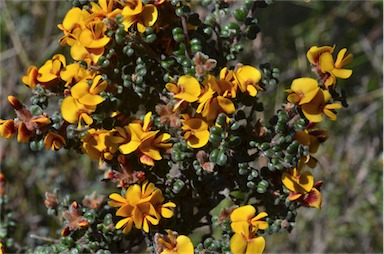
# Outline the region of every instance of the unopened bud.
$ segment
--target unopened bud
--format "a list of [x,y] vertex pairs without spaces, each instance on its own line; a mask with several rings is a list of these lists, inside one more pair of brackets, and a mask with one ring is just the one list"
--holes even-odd
[[23,104],[14,96],[10,95],[8,96],[8,100],[12,107],[16,110],[21,110],[23,108]]

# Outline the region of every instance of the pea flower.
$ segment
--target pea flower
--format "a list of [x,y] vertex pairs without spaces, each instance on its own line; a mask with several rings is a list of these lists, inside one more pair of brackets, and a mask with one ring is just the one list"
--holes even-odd
[[235,107],[231,99],[233,97],[237,94],[232,92],[234,89],[233,84],[225,80],[216,80],[216,78],[211,75],[207,75],[207,77],[204,81],[204,85],[205,89],[199,99],[199,105],[195,112],[201,113],[204,118],[209,122],[215,120],[219,114],[223,112],[227,114],[231,114],[235,112]]
[[109,141],[108,137],[111,135],[112,131],[101,129],[95,130],[97,129],[89,129],[87,134],[82,137],[82,149],[90,158],[95,159],[99,161],[101,165],[102,160],[111,160],[118,149],[117,145]]
[[244,225],[249,226],[251,226],[252,230],[252,231],[256,231],[259,229],[263,230],[267,228],[268,227],[268,223],[263,220],[262,219],[268,216],[266,212],[262,212],[258,214],[255,217],[256,211],[256,209],[251,205],[247,205],[234,209],[236,210],[233,210],[230,217],[232,222],[231,225],[232,230],[236,233],[239,233],[243,231]]
[[299,143],[308,147],[309,149],[309,153],[307,156],[303,156],[300,160],[299,163],[303,163],[302,160],[304,160],[304,164],[308,165],[311,169],[315,167],[317,163],[317,159],[312,156],[311,155],[311,154],[316,153],[319,147],[320,143],[324,143],[327,138],[327,134],[325,130],[316,129],[306,130],[308,129],[304,130],[301,130],[297,131],[295,137],[293,138],[299,142]]
[[107,88],[108,84],[107,80],[102,80],[102,76],[100,75],[96,75],[92,80],[92,84],[90,87],[87,79],[84,79],[79,82],[72,87],[70,91],[73,98],[77,100],[80,104],[82,104],[86,106],[95,106],[99,104],[104,101],[103,97],[102,97],[98,94],[103,91]]
[[140,162],[146,165],[154,166],[154,161],[158,161],[162,159],[159,149],[164,149],[169,148],[173,144],[167,143],[171,136],[167,133],[163,133],[159,134],[160,130],[152,131],[150,129],[153,121],[150,120],[152,112],[148,112],[145,116],[143,121],[133,121],[123,128],[117,127],[116,129],[119,135],[112,137],[114,143],[120,143],[119,148],[120,152],[124,154],[129,154],[135,152],[137,153],[140,159]]
[[160,189],[155,188],[155,184],[145,181],[141,187],[139,184],[132,185],[127,189],[125,197],[121,196],[120,194],[114,193],[109,196],[111,200],[107,203],[113,207],[119,207],[116,213],[117,216],[125,217],[118,222],[115,227],[118,229],[123,228],[123,233],[126,234],[132,230],[133,224],[138,229],[143,229],[147,234],[149,231],[150,225],[157,225],[162,217],[169,218],[173,216],[173,212],[171,209],[177,206],[172,202],[168,202],[164,204],[164,197]]
[[124,19],[123,23],[126,31],[133,25],[136,23],[137,29],[140,33],[144,33],[146,27],[150,27],[154,25],[157,20],[158,16],[158,12],[156,7],[152,4],[146,4],[143,6],[142,0],[128,0],[126,4],[121,13]]
[[183,235],[178,235],[177,232],[171,231],[172,230],[167,230],[167,235],[165,235],[157,233],[155,235],[155,241],[157,244],[157,253],[164,254],[193,254],[194,250],[193,245],[191,241],[187,236]]
[[27,70],[27,74],[22,77],[22,82],[30,88],[32,88],[36,87],[37,83],[38,83],[37,79],[38,73],[38,69],[36,66],[32,65]]
[[197,101],[199,96],[201,92],[200,85],[196,78],[189,76],[184,75],[184,76],[179,77],[179,78],[176,85],[172,83],[168,83],[166,84],[166,88],[169,92],[173,93],[173,97],[180,100],[179,101],[176,105],[175,104],[174,110],[178,108],[184,101],[189,102],[193,102]]
[[0,119],[0,137],[6,138],[8,139],[10,138],[17,133],[17,128],[13,119],[5,119],[7,120]]
[[184,132],[184,137],[187,141],[187,143],[190,147],[195,148],[199,148],[205,146],[208,142],[210,133],[208,129],[208,124],[204,121],[201,119],[195,118],[191,118],[186,120],[182,120],[182,124],[183,124],[182,128],[185,133]]
[[231,237],[230,242],[230,246],[232,253],[237,254],[245,253],[247,254],[262,253],[265,247],[265,239],[261,236],[257,236],[256,234],[259,229],[262,230],[266,229],[268,227],[268,223],[263,220],[269,214],[262,212],[256,215],[256,210],[252,205],[247,205],[234,209],[230,216],[232,222],[231,227],[235,234]]
[[284,91],[289,93],[289,94],[287,98],[288,101],[295,104],[300,105],[307,103],[309,103],[316,95],[320,89],[320,88],[317,81],[311,78],[300,78],[293,80],[290,89]]
[[349,53],[346,57],[345,55],[347,50],[348,49],[344,48],[339,51],[335,63],[332,56],[328,51],[324,53],[320,56],[319,61],[319,66],[322,73],[326,73],[329,75],[325,80],[325,86],[327,87],[331,86],[335,86],[337,77],[338,78],[345,79],[349,78],[352,74],[353,71],[349,69],[343,69],[343,67],[350,63],[353,59],[353,55]]
[[310,102],[309,102],[305,104],[301,105],[301,108],[305,117],[310,121],[315,123],[320,122],[323,120],[323,114],[324,114],[333,121],[336,120],[336,113],[335,109],[338,109],[342,107],[341,104],[337,103],[332,103],[328,102],[332,99],[332,97],[329,91],[320,89]]
[[334,89],[336,82],[336,78],[347,79],[352,75],[352,70],[347,69],[343,69],[343,67],[351,62],[353,58],[352,54],[345,55],[347,49],[345,48],[341,49],[338,54],[335,62],[334,62],[332,54],[335,48],[335,44],[333,47],[327,46],[318,47],[313,45],[307,52],[307,57],[309,61],[314,67],[315,71],[323,81],[326,88],[330,87],[331,85]]
[[84,79],[93,79],[95,75],[92,71],[85,69],[78,63],[74,63],[68,65],[61,70],[60,74],[60,78],[64,81],[66,82],[65,87],[72,86]]
[[98,15],[93,15],[86,10],[78,8],[74,8],[67,12],[64,18],[63,23],[58,25],[58,28],[64,32],[64,36],[60,38],[59,42],[63,46],[69,45],[71,47],[70,52],[72,58],[79,61],[84,60],[89,64],[96,63],[100,57],[104,52],[104,48],[109,42],[111,38],[104,34],[107,28],[105,24]]
[[80,32],[76,41],[72,46],[70,52],[73,59],[78,60],[86,60],[87,58],[91,59],[93,63],[96,63],[100,57],[104,52],[104,47],[110,42],[111,38],[105,35],[106,25],[100,19],[96,19],[88,23],[86,23],[86,27]]
[[261,72],[252,66],[244,65],[235,70],[234,73],[234,77],[237,84],[240,89],[240,91],[244,93],[247,92],[250,96],[254,97],[256,96],[258,91],[262,90],[262,88],[256,84],[261,80]]
[[93,123],[93,119],[90,115],[96,110],[98,104],[104,101],[103,97],[100,96],[99,93],[105,90],[108,85],[107,81],[103,80],[102,79],[101,75],[96,75],[92,80],[91,86],[89,86],[87,79],[82,80],[73,86],[70,91],[71,95],[66,97],[62,102],[61,107],[61,112],[64,119],[65,120],[70,123],[74,123],[78,122],[79,129],[84,121],[87,126]]
[[296,193],[305,194],[311,191],[314,185],[314,179],[312,174],[308,171],[301,173],[301,169],[302,165],[298,165],[298,167],[291,169],[287,172],[283,172],[281,178],[282,182],[287,189],[291,191]]
[[115,8],[115,6],[116,0],[99,0],[98,3],[92,2],[90,3],[92,7],[91,10],[93,14],[94,15],[101,19],[108,17],[108,18],[115,17],[119,14],[120,14],[122,10],[118,8]]
[[57,54],[53,56],[51,60],[47,60],[44,65],[39,68],[37,78],[36,78],[38,82],[39,83],[45,88],[50,88],[56,85],[60,80],[60,73],[62,69],[66,66],[66,60],[63,54]]
[[324,53],[328,52],[328,53],[332,54],[335,48],[335,44],[333,47],[329,46],[323,46],[319,47],[317,46],[313,46],[308,50],[306,55],[308,60],[311,64],[315,66],[319,64],[319,60],[321,55]]
[[304,206],[308,207],[317,208],[321,208],[322,200],[322,196],[320,190],[320,188],[323,182],[321,181],[317,181],[319,182],[315,182],[311,190],[305,194],[301,193],[294,192],[290,192],[289,197],[288,195],[289,200],[301,202]]
[[56,150],[60,149],[63,145],[66,145],[66,141],[64,137],[57,133],[53,132],[47,132],[49,133],[45,136],[44,141],[45,148],[48,150]]
[[92,120],[91,114],[96,110],[96,106],[90,106],[84,105],[80,103],[76,99],[71,96],[66,96],[68,97],[64,98],[61,104],[61,113],[64,120],[68,122],[73,124],[78,123],[78,128],[80,128],[83,124],[84,122],[86,126],[87,126],[93,123],[93,118]]

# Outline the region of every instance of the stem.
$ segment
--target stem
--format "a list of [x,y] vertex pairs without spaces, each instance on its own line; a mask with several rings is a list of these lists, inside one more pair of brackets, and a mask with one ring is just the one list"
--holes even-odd
[[37,239],[42,240],[48,242],[59,243],[60,241],[61,240],[46,237],[40,236],[33,234],[31,234],[30,237],[34,239]]

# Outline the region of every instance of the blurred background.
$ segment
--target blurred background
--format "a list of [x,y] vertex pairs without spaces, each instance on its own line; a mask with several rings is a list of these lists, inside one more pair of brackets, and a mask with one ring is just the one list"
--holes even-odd
[[[296,220],[297,224],[292,232],[267,236],[266,253],[383,253],[383,247],[383,1],[276,1],[269,7],[258,10],[257,15],[262,31],[253,42],[248,43],[241,62],[256,65],[267,62],[281,70],[280,84],[263,97],[264,107],[272,112],[278,108],[285,99],[284,89],[289,87],[293,79],[303,76],[312,76],[305,52],[312,46],[336,45],[336,52],[345,47],[354,55],[354,61],[346,67],[353,69],[353,76],[344,82],[338,80],[338,86],[345,89],[349,107],[339,110],[337,122],[325,121],[319,126],[328,130],[329,138],[315,156],[319,161],[319,166],[313,171],[316,179],[325,181],[322,188],[323,202],[322,209],[300,209]],[[0,139],[1,170],[7,179],[8,206],[17,222],[12,233],[16,245],[33,247],[44,242],[40,236],[57,237],[60,223],[54,218],[47,216],[44,204],[44,192],[59,189],[62,195],[72,192],[72,199],[79,198],[96,190],[102,194],[110,193],[100,184],[101,173],[95,164],[86,157],[66,151],[54,152],[32,152],[27,144],[18,144],[15,138],[8,140]],[[62,32],[56,27],[71,6],[70,2],[60,1],[0,1],[0,73],[1,77],[0,96],[0,119],[7,119],[15,117],[6,99],[11,94],[28,103],[29,89],[21,83],[21,78],[31,64],[40,66],[55,53],[66,52],[57,42]]]

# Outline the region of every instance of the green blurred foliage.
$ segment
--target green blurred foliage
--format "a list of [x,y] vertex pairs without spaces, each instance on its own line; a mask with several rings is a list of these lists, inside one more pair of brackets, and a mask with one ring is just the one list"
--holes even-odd
[[[337,122],[324,122],[320,126],[329,130],[329,137],[316,156],[320,164],[315,171],[315,178],[325,181],[322,189],[323,205],[322,210],[310,209],[299,210],[296,228],[289,234],[267,236],[266,253],[289,252],[325,253],[338,252],[382,253],[383,249],[383,155],[382,151],[383,143],[382,65],[383,51],[383,5],[382,1],[294,1],[277,1],[273,5],[259,11],[258,18],[262,31],[256,40],[245,46],[242,62],[256,65],[267,62],[281,70],[280,85],[263,97],[264,104],[271,115],[285,98],[284,89],[288,88],[293,79],[311,72],[305,56],[307,50],[313,45],[336,45],[336,52],[344,47],[354,54],[354,60],[349,67],[355,71],[349,81],[337,83],[347,92],[349,107],[340,111]],[[39,236],[58,237],[60,230],[59,221],[47,216],[44,204],[44,193],[59,188],[62,195],[71,193],[73,198],[79,198],[96,190],[105,192],[105,186],[98,180],[102,177],[95,163],[84,156],[66,152],[31,152],[28,145],[18,143],[13,140],[0,140],[1,169],[7,179],[8,206],[17,222],[13,234],[16,250],[26,246],[32,247],[45,242]],[[62,1],[2,1],[0,21],[0,73],[1,77],[0,104],[0,119],[12,117],[6,98],[10,93],[25,99],[29,90],[23,86],[20,79],[30,64],[40,65],[54,53],[65,52],[56,41],[62,35],[56,27],[72,4]]]

